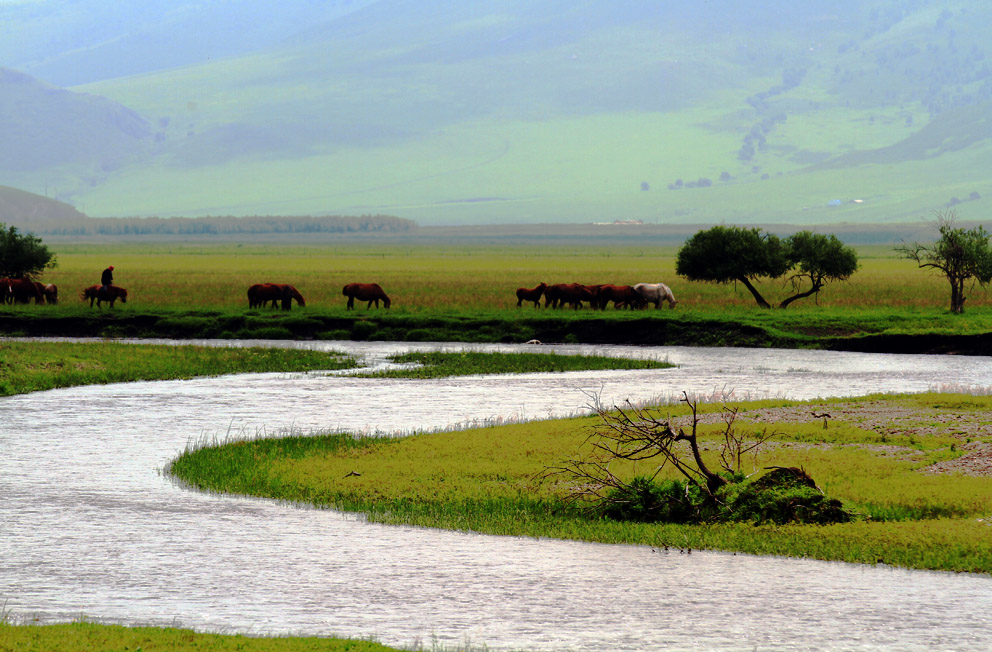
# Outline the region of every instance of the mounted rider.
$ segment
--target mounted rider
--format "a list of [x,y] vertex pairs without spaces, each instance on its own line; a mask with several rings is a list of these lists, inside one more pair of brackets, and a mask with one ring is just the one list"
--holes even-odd
[[110,265],[102,272],[101,279],[101,285],[100,292],[105,296],[107,292],[107,288],[113,284],[113,274],[114,266]]

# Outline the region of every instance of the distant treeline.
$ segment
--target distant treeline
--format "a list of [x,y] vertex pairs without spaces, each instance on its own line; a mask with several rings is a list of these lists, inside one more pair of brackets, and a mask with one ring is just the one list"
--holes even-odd
[[50,222],[35,226],[32,230],[39,234],[58,235],[193,235],[327,233],[392,233],[409,232],[418,228],[415,221],[381,214],[359,216],[254,216],[243,217],[227,216],[213,216],[193,218],[175,217],[82,218]]

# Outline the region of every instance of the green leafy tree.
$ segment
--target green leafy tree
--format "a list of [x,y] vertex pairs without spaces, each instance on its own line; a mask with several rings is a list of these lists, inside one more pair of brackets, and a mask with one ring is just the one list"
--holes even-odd
[[816,294],[829,282],[839,280],[847,280],[858,268],[857,255],[853,248],[846,246],[835,236],[802,231],[787,238],[785,243],[788,257],[792,264],[793,274],[790,279],[795,289],[803,287],[807,281],[810,289],[798,292],[782,301],[779,307],[783,309],[794,301]]
[[676,264],[676,273],[692,281],[705,281],[719,283],[739,282],[747,288],[761,307],[770,308],[770,304],[764,299],[752,282],[760,277],[779,278],[792,267],[787,248],[778,237],[756,228],[745,229],[739,227],[718,225],[706,230],[700,231],[690,237],[678,252]]
[[950,309],[952,313],[962,313],[965,299],[965,284],[970,280],[977,282],[984,287],[992,280],[992,251],[989,246],[989,240],[992,235],[981,226],[970,229],[955,228],[954,223],[958,217],[955,211],[935,211],[937,226],[940,238],[932,244],[913,243],[895,249],[903,256],[917,262],[919,267],[936,269],[943,273],[949,282],[951,290]]
[[42,242],[38,237],[32,234],[20,234],[16,227],[0,223],[0,277],[20,278],[25,277],[33,279],[39,276],[46,270],[56,266],[56,257]]

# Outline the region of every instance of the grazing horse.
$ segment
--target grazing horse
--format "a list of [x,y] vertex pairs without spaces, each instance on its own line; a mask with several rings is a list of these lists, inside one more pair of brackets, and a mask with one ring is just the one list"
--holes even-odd
[[19,279],[6,279],[6,283],[8,290],[8,295],[5,300],[12,302],[27,304],[33,299],[38,303],[44,303],[44,295],[38,288],[34,282],[24,277]]
[[576,283],[569,284],[556,284],[547,287],[545,291],[545,307],[549,306],[555,308],[562,307],[567,303],[575,309],[581,308],[582,301],[588,301],[592,307],[596,307],[596,297],[600,286],[594,285],[588,286]]
[[523,288],[519,288],[516,290],[517,302],[517,308],[521,307],[523,301],[533,302],[535,308],[540,307],[540,300],[545,291],[547,284],[542,282],[537,286],[531,289]]
[[374,301],[377,308],[379,307],[379,301],[382,300],[384,307],[388,309],[391,305],[391,301],[378,284],[351,283],[344,286],[342,293],[345,296],[349,297],[347,304],[347,309],[353,309],[355,299],[368,302],[367,309],[370,309]]
[[38,295],[35,299],[37,304],[45,304],[46,302],[45,284],[37,281],[32,282],[38,291]]
[[44,294],[46,299],[48,303],[54,305],[58,303],[58,287],[54,284],[48,284],[44,286]]
[[127,290],[121,287],[112,285],[106,286],[105,292],[102,285],[94,285],[84,289],[81,295],[82,300],[89,299],[91,309],[95,301],[98,308],[102,307],[102,302],[109,302],[111,308],[113,307],[116,300],[120,299],[122,303],[127,303]]
[[252,285],[247,292],[249,308],[263,307],[271,300],[273,309],[280,303],[283,310],[290,310],[294,298],[299,306],[306,306],[305,300],[293,285],[285,284],[266,283]]
[[8,304],[13,302],[13,291],[10,284],[11,278],[4,277],[0,279],[0,304]]
[[607,284],[600,286],[597,296],[597,302],[600,309],[605,309],[608,303],[612,300],[616,309],[626,307],[632,309],[644,307],[645,301],[632,286],[626,285],[620,286]]
[[635,290],[642,298],[645,303],[654,303],[657,310],[663,301],[668,301],[670,309],[675,309],[676,301],[670,288],[663,283],[639,283],[633,286]]

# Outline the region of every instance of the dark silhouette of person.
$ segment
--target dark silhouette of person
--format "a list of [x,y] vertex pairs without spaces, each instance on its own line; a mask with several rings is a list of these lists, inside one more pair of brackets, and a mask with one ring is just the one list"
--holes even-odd
[[101,279],[101,287],[100,291],[105,294],[107,291],[108,286],[113,285],[113,272],[115,266],[111,265],[102,272]]

